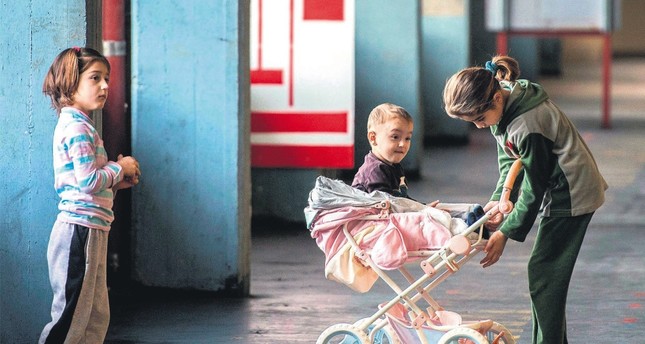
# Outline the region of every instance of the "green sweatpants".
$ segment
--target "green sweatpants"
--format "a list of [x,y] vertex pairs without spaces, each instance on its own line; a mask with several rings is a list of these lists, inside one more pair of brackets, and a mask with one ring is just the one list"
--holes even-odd
[[591,213],[575,217],[543,217],[540,222],[536,239],[528,265],[528,280],[531,299],[533,328],[532,339],[532,344],[568,344],[566,326],[566,302],[569,285],[575,264],[589,223],[593,215]]

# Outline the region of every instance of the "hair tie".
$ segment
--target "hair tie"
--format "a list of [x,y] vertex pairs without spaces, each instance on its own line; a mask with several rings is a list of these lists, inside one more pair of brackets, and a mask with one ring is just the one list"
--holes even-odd
[[77,46],[73,46],[72,49],[78,54],[82,53],[81,52],[81,48]]
[[485,69],[489,71],[495,75],[498,69],[498,67],[495,63],[491,61],[487,61],[485,65]]

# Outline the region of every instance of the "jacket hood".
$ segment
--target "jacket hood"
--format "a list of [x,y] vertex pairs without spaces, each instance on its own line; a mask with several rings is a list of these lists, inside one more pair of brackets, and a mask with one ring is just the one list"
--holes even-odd
[[520,79],[513,82],[504,81],[500,82],[502,88],[509,90],[510,92],[501,120],[497,125],[491,127],[491,131],[496,135],[503,133],[510,122],[518,116],[536,107],[549,98],[547,94],[544,90],[541,85],[534,83],[524,79]]

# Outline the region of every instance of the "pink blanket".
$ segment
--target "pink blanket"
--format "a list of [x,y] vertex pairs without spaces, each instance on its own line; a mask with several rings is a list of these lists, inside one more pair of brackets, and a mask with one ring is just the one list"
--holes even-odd
[[370,207],[342,207],[335,209],[321,211],[314,220],[311,227],[311,235],[315,240],[320,249],[325,253],[326,274],[327,278],[344,283],[358,291],[364,292],[370,289],[377,277],[371,270],[355,258],[355,251],[349,247],[346,237],[343,232],[343,226],[347,225],[349,231],[358,243],[361,249],[365,251],[379,268],[386,270],[397,269],[407,261],[409,251],[440,249],[452,236],[450,229],[451,218],[447,212],[433,208],[422,211],[402,213],[393,213],[385,214],[381,219],[362,219],[368,215],[379,215],[382,210]]

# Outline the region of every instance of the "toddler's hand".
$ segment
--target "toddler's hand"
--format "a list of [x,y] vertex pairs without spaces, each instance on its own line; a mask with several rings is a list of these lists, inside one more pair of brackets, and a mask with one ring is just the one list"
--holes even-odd
[[436,207],[440,202],[441,201],[438,200],[434,201],[428,204],[428,206],[432,207]]

